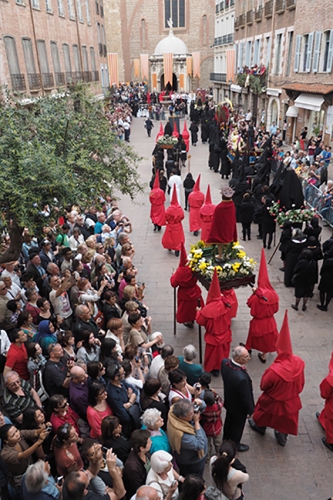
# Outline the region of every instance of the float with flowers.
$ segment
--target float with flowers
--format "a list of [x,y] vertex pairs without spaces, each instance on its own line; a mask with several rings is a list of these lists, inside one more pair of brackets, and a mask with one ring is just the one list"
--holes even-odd
[[275,220],[280,227],[282,227],[285,221],[290,221],[291,223],[301,227],[304,222],[308,222],[314,217],[318,217],[318,214],[315,208],[306,208],[308,207],[295,208],[295,205],[293,204],[290,209],[286,210],[285,208],[280,206],[280,202],[278,201],[272,204],[269,208],[269,212],[275,219]]
[[223,245],[222,259],[217,262],[215,258],[218,252],[217,245],[206,245],[203,241],[199,241],[198,243],[191,245],[190,252],[188,255],[188,265],[192,271],[197,277],[204,287],[208,290],[213,277],[214,271],[216,269],[218,276],[221,290],[246,286],[255,282],[255,278],[254,271],[256,263],[253,258],[248,257],[243,246],[240,245],[238,241]]

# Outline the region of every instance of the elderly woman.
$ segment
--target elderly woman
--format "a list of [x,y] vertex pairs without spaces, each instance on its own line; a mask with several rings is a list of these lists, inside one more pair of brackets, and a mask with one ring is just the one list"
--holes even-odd
[[146,483],[149,486],[155,489],[158,493],[160,498],[164,500],[175,500],[178,496],[178,482],[184,482],[184,477],[179,475],[174,469],[172,463],[173,458],[171,454],[163,450],[152,452],[151,461],[151,468],[147,476]]
[[183,476],[190,474],[196,474],[203,476],[205,464],[205,458],[207,454],[208,444],[206,435],[199,422],[200,418],[200,413],[196,411],[192,403],[186,399],[179,399],[172,407],[169,412],[167,428],[167,433],[172,450],[181,474]]
[[203,372],[202,368],[200,364],[196,364],[192,361],[197,357],[197,352],[195,347],[190,344],[183,348],[183,356],[179,356],[180,363],[178,367],[186,373],[188,383],[192,386],[197,383],[200,377]]
[[57,487],[54,479],[51,474],[49,462],[40,460],[29,466],[22,480],[21,489],[23,498],[26,500],[36,500],[36,495],[39,500],[59,500],[60,496],[60,491]]
[[146,429],[150,432],[151,436],[152,445],[150,451],[151,454],[155,452],[160,450],[164,450],[171,453],[171,448],[166,434],[162,428],[164,424],[164,420],[161,416],[161,412],[155,408],[150,408],[145,411],[141,418],[142,424],[142,429]]

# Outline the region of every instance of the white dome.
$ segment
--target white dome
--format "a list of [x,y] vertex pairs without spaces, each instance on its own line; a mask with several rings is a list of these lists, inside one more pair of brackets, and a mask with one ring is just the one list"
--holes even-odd
[[154,55],[162,55],[165,53],[179,54],[183,55],[189,53],[186,45],[181,39],[176,37],[171,31],[168,36],[160,41],[155,48]]

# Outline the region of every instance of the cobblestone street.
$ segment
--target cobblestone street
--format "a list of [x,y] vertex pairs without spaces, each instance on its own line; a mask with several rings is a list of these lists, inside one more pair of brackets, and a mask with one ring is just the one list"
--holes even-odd
[[[250,450],[238,456],[246,466],[250,475],[250,481],[244,486],[245,496],[248,500],[278,499],[283,500],[321,500],[333,496],[333,453],[325,448],[320,439],[325,435],[314,415],[324,405],[319,392],[319,384],[326,375],[331,352],[333,348],[331,323],[333,311],[332,304],[327,312],[321,312],[315,307],[319,302],[317,288],[306,312],[292,310],[290,306],[294,301],[294,290],[286,288],[283,283],[283,273],[278,269],[281,265],[280,256],[278,251],[268,267],[271,282],[280,297],[280,309],[276,318],[280,330],[285,309],[289,311],[289,321],[294,353],[300,356],[306,363],[305,375],[306,379],[305,388],[301,396],[303,407],[300,413],[298,437],[289,436],[286,448],[279,447],[272,430],[268,429],[264,437],[253,432],[246,425],[242,441],[250,446]],[[198,329],[189,330],[182,325],[177,325],[177,335],[173,336],[173,291],[169,282],[170,275],[178,265],[178,258],[161,247],[161,233],[154,233],[149,216],[150,206],[148,197],[151,174],[151,155],[159,125],[156,121],[151,138],[147,137],[143,119],[134,117],[131,136],[131,145],[143,159],[140,165],[140,175],[146,186],[145,193],[137,197],[134,202],[124,197],[121,202],[122,211],[133,221],[134,232],[131,237],[136,249],[135,264],[139,270],[139,280],[146,282],[145,302],[149,307],[153,322],[153,331],[161,331],[166,341],[174,345],[176,355],[182,354],[182,347],[191,342],[198,348]],[[190,166],[194,179],[201,172],[201,189],[205,194],[207,185],[211,185],[213,203],[220,203],[219,189],[224,181],[207,166],[208,146],[198,142],[197,148],[190,148]],[[250,318],[246,302],[251,293],[250,288],[241,288],[236,290],[239,305],[237,317],[232,322],[233,346],[246,340]],[[266,366],[261,365],[255,350],[247,368],[253,381],[255,401],[260,394],[259,384],[263,371],[275,359],[273,354],[268,354]],[[256,238],[257,226],[252,224],[252,240],[244,243],[245,252],[259,263],[262,242]],[[187,247],[199,239],[189,232],[188,215],[185,211],[184,229]],[[213,377],[212,386],[223,396],[222,379]],[[330,228],[323,228],[322,242],[330,237]],[[267,262],[274,250],[266,250]],[[280,235],[279,228],[275,236],[277,243]],[[206,478],[209,483],[209,474],[207,470]]]

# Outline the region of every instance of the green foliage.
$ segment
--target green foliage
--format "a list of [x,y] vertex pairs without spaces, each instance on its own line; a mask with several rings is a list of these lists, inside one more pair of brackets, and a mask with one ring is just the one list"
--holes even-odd
[[60,208],[75,202],[85,208],[104,194],[111,194],[114,189],[134,197],[136,193],[142,190],[137,170],[138,163],[140,159],[129,146],[118,140],[110,130],[110,126],[105,116],[102,102],[94,100],[85,85],[79,85],[59,97],[49,96],[35,100],[29,106],[25,106],[7,93],[6,103],[0,106],[0,204],[4,222],[8,225],[11,218],[19,228],[27,227],[32,231],[41,228],[45,220],[39,213],[45,204]]

